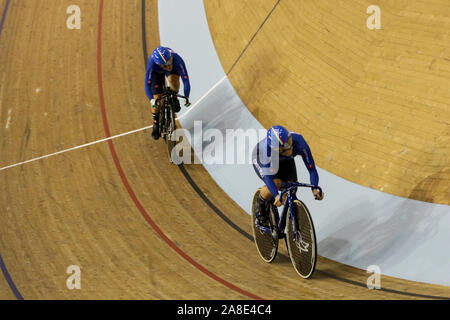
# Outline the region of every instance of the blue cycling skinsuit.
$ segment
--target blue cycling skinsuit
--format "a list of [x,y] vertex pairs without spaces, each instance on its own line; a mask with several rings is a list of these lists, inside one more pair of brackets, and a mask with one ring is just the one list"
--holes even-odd
[[154,94],[161,94],[162,92],[165,81],[164,77],[173,74],[179,75],[183,81],[184,89],[184,95],[189,98],[190,90],[190,83],[189,78],[185,64],[182,58],[175,52],[171,49],[169,49],[172,54],[173,60],[173,67],[171,71],[164,70],[157,64],[156,64],[151,55],[148,61],[146,73],[146,77],[145,88],[147,96],[149,100],[153,99]]
[[273,172],[270,168],[270,153],[266,151],[267,149],[267,138],[265,138],[256,145],[252,153],[252,158],[253,166],[259,178],[263,180],[274,198],[278,195],[278,190],[274,181],[274,179],[279,179],[284,182],[291,181],[297,181],[297,176],[294,158],[295,156],[299,155],[303,158],[304,163],[310,174],[310,184],[317,186],[319,181],[318,173],[309,147],[303,136],[297,133],[291,132],[292,140],[292,145],[293,151],[291,156],[287,156],[279,155],[279,167],[278,172]]

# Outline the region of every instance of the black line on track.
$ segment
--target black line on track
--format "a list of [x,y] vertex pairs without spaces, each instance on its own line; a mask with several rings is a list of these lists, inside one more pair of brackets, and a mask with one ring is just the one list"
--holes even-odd
[[[253,242],[253,237],[238,226],[231,220],[219,209],[213,204],[198,186],[189,174],[184,166],[181,163],[178,167],[188,182],[204,202],[222,219],[234,229],[249,240]],[[146,32],[146,0],[142,0],[142,35],[144,58],[144,65],[146,68],[148,57],[148,52]],[[388,289],[382,288],[378,291],[414,297],[432,299],[449,300],[449,297],[432,296],[414,293],[398,291],[393,289]],[[315,270],[315,272],[335,280],[356,286],[364,288],[368,290],[366,284],[340,277],[324,271],[319,270]],[[250,45],[251,43],[280,2],[282,0],[279,0],[274,6],[251,39],[240,55],[234,63],[228,72],[227,75],[229,74]],[[281,257],[288,259],[290,258],[281,254],[277,254]]]
[[148,58],[148,52],[146,34],[146,0],[142,0],[142,7],[141,11],[142,13],[141,17],[142,27],[142,42],[143,46],[144,64],[146,67]]
[[249,240],[253,242],[253,236],[249,234],[237,225],[230,219],[208,199],[208,198],[198,186],[189,174],[184,166],[182,164],[178,166],[178,167],[188,182],[204,202],[222,219],[234,229]]

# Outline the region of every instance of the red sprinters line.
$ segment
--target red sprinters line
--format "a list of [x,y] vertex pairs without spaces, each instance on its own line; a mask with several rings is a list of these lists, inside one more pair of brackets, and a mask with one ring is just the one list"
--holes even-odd
[[[246,291],[238,287],[216,275],[197,262],[172,242],[151,218],[148,214],[145,209],[139,201],[136,195],[130,185],[122,168],[114,147],[112,140],[108,140],[108,143],[112,157],[122,181],[131,198],[142,215],[147,222],[170,247],[183,258],[196,268],[211,278],[225,286],[235,291],[252,299],[263,300],[263,298]],[[103,1],[104,0],[100,0],[98,23],[97,64],[99,96],[105,133],[108,138],[111,136],[107,118],[103,92],[102,71],[102,48],[101,44],[102,40]]]

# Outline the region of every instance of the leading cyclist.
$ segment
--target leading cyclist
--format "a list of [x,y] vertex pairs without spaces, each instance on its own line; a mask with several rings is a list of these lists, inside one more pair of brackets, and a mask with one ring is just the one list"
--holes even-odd
[[[169,89],[178,94],[180,83],[179,79],[181,76],[184,87],[184,95],[189,99],[190,89],[190,83],[189,78],[184,61],[178,54],[168,47],[158,46],[153,52],[148,61],[146,73],[146,83],[145,87],[147,96],[151,102],[152,108],[153,125],[152,136],[155,140],[159,139],[159,114],[161,103],[156,104],[155,102],[162,94],[165,83],[165,77],[168,77]],[[180,112],[180,104],[177,97],[173,100],[174,112]],[[185,106],[188,107],[190,103]]]
[[[303,136],[297,133],[290,132],[282,126],[276,125],[267,130],[267,136],[256,145],[252,153],[252,160],[255,171],[261,180],[265,181],[265,186],[261,188],[257,205],[257,218],[260,224],[264,226],[268,226],[268,214],[266,205],[270,199],[274,199],[274,204],[279,208],[283,203],[283,199],[280,199],[278,191],[283,188],[287,182],[297,182],[297,172],[294,157],[300,154],[310,174],[310,184],[318,187],[319,178],[311,152],[309,147]],[[316,200],[322,200],[324,197],[324,192],[320,193],[319,189],[313,187],[312,191]],[[274,165],[275,157],[278,156],[278,166]]]

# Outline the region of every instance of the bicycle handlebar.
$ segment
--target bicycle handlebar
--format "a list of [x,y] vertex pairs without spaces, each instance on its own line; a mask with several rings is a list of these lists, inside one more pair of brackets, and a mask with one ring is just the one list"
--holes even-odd
[[300,187],[307,187],[313,189],[318,189],[320,193],[320,195],[322,195],[322,191],[321,187],[310,184],[301,183],[297,182],[291,182],[293,183],[288,183],[287,187],[281,192],[280,197],[281,198],[282,198],[284,194],[295,188]]
[[184,99],[185,101],[185,106],[189,104],[189,98],[185,96],[178,94],[174,92],[169,91],[165,91],[160,97],[155,100],[155,103],[157,103],[161,100],[165,98],[170,96],[174,97],[178,97]]

